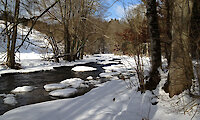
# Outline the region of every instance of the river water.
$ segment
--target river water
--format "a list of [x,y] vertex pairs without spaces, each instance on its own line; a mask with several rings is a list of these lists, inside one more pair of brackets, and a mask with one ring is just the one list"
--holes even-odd
[[[91,62],[93,63],[89,63],[82,65],[77,65],[69,67],[64,66],[55,68],[53,70],[47,71],[43,71],[31,73],[21,74],[22,73],[12,74],[5,74],[0,77],[0,94],[5,93],[5,94],[9,94],[11,90],[15,89],[16,87],[23,86],[33,86],[37,88],[33,90],[34,91],[24,93],[16,94],[16,96],[15,97],[18,103],[17,104],[13,106],[4,104],[3,102],[3,98],[0,97],[0,115],[1,115],[7,111],[17,107],[36,103],[53,100],[57,99],[59,98],[54,98],[50,96],[49,95],[45,90],[43,87],[44,85],[52,83],[57,83],[63,80],[70,78],[80,78],[84,80],[89,76],[93,76],[94,80],[100,73],[104,72],[103,68],[101,67],[105,66],[109,66],[108,65],[104,65],[98,64],[95,62]],[[81,72],[75,72],[71,70],[71,69],[76,66],[87,66],[97,68],[97,70],[95,71]],[[83,94],[91,90],[95,86],[91,86],[88,88],[84,88],[78,89],[78,93],[75,95],[70,97],[75,97]],[[106,79],[102,79],[103,82]],[[111,65],[113,64],[108,64]]]

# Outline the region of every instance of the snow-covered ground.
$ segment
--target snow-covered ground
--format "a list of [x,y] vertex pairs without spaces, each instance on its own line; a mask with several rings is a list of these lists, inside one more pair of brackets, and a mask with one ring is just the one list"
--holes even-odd
[[[33,30],[29,36],[29,39],[25,41],[22,47],[16,53],[16,62],[21,64],[21,65],[23,69],[17,70],[10,69],[4,66],[0,65],[0,77],[1,75],[1,74],[10,73],[25,73],[38,71],[43,70],[50,70],[54,68],[52,67],[67,66],[73,66],[77,64],[84,64],[87,62],[93,62],[96,60],[94,59],[81,60],[74,62],[70,62],[61,61],[60,63],[56,63],[42,60],[42,58],[43,58],[53,54],[52,53],[51,47],[48,42],[46,35],[43,34],[36,30]],[[7,43],[5,39],[5,36],[3,36],[0,34],[0,64],[4,63],[6,59],[6,47]],[[25,36],[29,30],[30,29],[19,24],[18,29],[18,40],[17,38],[16,46],[19,46],[22,42],[22,40]],[[5,27],[4,23],[5,22],[0,20],[0,33],[3,31]],[[83,70],[87,68],[83,68],[81,69],[78,70]]]
[[[105,60],[113,58],[112,57],[121,59],[123,65],[114,65],[106,67],[107,71],[103,74],[108,76],[111,81],[98,85],[99,87],[93,89],[89,92],[84,95],[78,97],[52,101],[30,105],[17,108],[7,112],[1,116],[0,115],[0,120],[19,120],[23,119],[30,120],[143,120],[141,119],[148,120],[176,120],[187,120],[193,118],[193,120],[199,120],[200,116],[198,112],[196,114],[197,106],[191,107],[186,105],[193,100],[186,95],[187,91],[178,96],[174,96],[173,98],[169,98],[167,93],[166,93],[161,89],[164,84],[167,77],[167,74],[161,71],[162,79],[158,87],[153,94],[149,90],[142,94],[137,91],[137,77],[133,76],[124,80],[117,78],[115,73],[118,72],[125,76],[130,74],[134,72],[133,66],[134,62],[132,58],[127,56],[103,55],[98,55],[98,57],[94,56],[91,56],[84,59],[85,61],[93,59]],[[76,92],[76,88],[65,88],[50,92],[50,95],[55,96],[67,96]],[[75,78],[68,81],[65,85],[75,84],[75,85],[79,84],[80,85],[83,81],[77,78]],[[60,87],[60,83],[54,85],[50,85],[45,88],[56,87]],[[148,61],[146,63],[146,64],[148,68]],[[78,82],[73,82],[77,79]],[[149,59],[143,59],[147,61]],[[89,81],[92,79],[91,76]],[[183,112],[188,110],[188,112]],[[196,115],[193,117],[194,114]],[[12,98],[9,99],[12,100]]]
[[[20,61],[18,61],[22,66],[23,69],[19,70],[8,69],[4,66],[0,65],[0,74],[22,72],[29,72],[54,69],[52,67],[67,66],[73,66],[79,64],[84,64],[90,62],[97,62],[103,64],[114,63],[117,65],[113,65],[104,67],[106,73],[101,73],[98,79],[105,78],[110,80],[102,84],[90,76],[88,76],[88,81],[85,82],[79,78],[73,78],[65,80],[60,83],[47,84],[43,88],[52,92],[48,93],[52,96],[61,96],[65,97],[77,92],[76,88],[85,85],[84,83],[90,83],[97,84],[96,87],[89,92],[79,97],[50,101],[31,105],[24,106],[11,110],[0,116],[0,120],[75,120],[186,120],[191,119],[196,120],[200,120],[199,108],[198,104],[200,100],[193,99],[188,96],[186,91],[179,95],[169,99],[169,95],[161,89],[163,86],[167,78],[167,74],[160,69],[162,80],[154,92],[147,91],[143,94],[137,90],[139,82],[135,73],[135,63],[133,58],[128,56],[119,56],[111,54],[88,55],[83,58],[85,59],[74,62],[67,62],[61,61],[60,63],[56,63],[42,60],[41,56],[45,55],[44,54],[28,48],[28,52],[24,48],[20,53]],[[15,99],[15,94],[7,94],[0,93],[0,97],[4,98],[4,103],[7,104],[13,105],[17,103]],[[20,86],[12,91],[23,92],[27,92],[33,90],[35,87],[27,86]],[[45,41],[44,37],[39,37],[40,33],[36,31],[33,31],[33,37],[29,36],[32,41]],[[148,57],[144,57],[143,60],[145,76],[147,74],[150,66]],[[87,71],[96,70],[95,68],[91,68],[80,66],[76,66],[73,70],[82,72]],[[0,55],[2,56],[6,53],[0,48]],[[19,30],[19,35],[26,30]],[[2,41],[1,45],[6,44]],[[0,24],[0,30],[3,25]],[[118,76],[123,76],[123,79],[122,79]],[[42,44],[41,42],[37,44]],[[113,59],[117,60],[112,61]]]

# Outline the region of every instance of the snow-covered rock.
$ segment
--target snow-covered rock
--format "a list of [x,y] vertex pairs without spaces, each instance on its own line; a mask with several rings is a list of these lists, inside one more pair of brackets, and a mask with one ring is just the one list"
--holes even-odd
[[35,88],[32,86],[21,86],[23,87],[18,87],[11,91],[13,93],[27,92],[29,92],[33,90]]
[[91,76],[89,76],[85,79],[92,80],[93,80],[93,77]]
[[109,72],[107,73],[100,73],[99,75],[100,77],[109,78],[113,78],[111,77],[121,74],[118,72]]
[[6,94],[0,94],[0,97],[6,97]]
[[50,91],[60,89],[66,88],[68,86],[65,84],[58,83],[54,83],[52,84],[48,84],[44,86],[44,88],[46,91]]
[[4,103],[4,104],[13,105],[17,104],[17,102],[14,96],[7,96],[7,97],[3,99]]
[[107,61],[96,62],[99,64],[105,64],[103,65],[110,64],[118,64],[120,62],[116,61],[111,61],[107,60]]
[[61,84],[65,84],[74,88],[76,88],[80,87],[81,84],[85,82],[81,79],[79,78],[69,78],[71,79],[67,79],[65,80],[60,82]]
[[122,64],[123,65],[119,64],[118,65],[114,65],[108,66],[103,67],[103,69],[105,69],[107,71],[112,71],[110,72],[115,71],[122,72],[123,71],[127,71],[128,67],[127,69],[127,66],[126,66]]
[[90,84],[95,85],[100,83],[100,81],[94,80],[88,80],[90,81],[85,81]]
[[16,95],[12,94],[6,94],[5,98],[6,97],[14,97]]
[[83,88],[89,88],[89,85],[85,84],[82,84],[78,87]]
[[98,70],[96,68],[85,66],[77,66],[71,69],[74,71],[80,72],[89,71],[93,71]]
[[73,88],[68,88],[64,89],[61,89],[50,92],[49,95],[56,97],[68,97],[76,93],[77,91],[77,89]]
[[110,79],[112,80],[118,80],[120,79],[116,76],[115,76]]

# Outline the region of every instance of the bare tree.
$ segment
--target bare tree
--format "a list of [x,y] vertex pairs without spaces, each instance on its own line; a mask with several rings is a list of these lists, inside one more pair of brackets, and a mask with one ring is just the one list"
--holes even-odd
[[[19,12],[20,4],[20,0],[16,0],[15,6],[14,17],[14,21],[13,26],[14,26],[12,35],[11,40],[8,38],[8,44],[7,48],[9,48],[7,57],[8,57],[7,59],[7,63],[8,67],[12,68],[16,68],[15,63],[15,48],[17,37],[17,30],[18,22]],[[10,45],[12,46],[9,46]]]
[[[98,8],[101,7],[101,0],[60,0],[56,6],[55,8],[48,12],[48,16],[46,16],[48,21],[52,21],[61,25],[62,27],[61,32],[62,30],[64,49],[64,54],[60,55],[60,57],[62,56],[65,60],[69,61],[81,58],[83,57],[85,45],[87,41],[87,36],[91,33],[88,33],[92,31],[90,29],[91,24],[93,24],[90,20],[90,16],[94,15],[97,11]],[[43,0],[42,4],[41,4],[45,9],[46,5],[47,5],[51,3],[51,1],[47,1]]]
[[[23,22],[20,17],[23,17],[24,14],[27,18],[27,14],[24,13],[28,12],[27,13],[32,13],[29,11],[32,11],[26,3],[29,3],[29,1],[17,0],[15,2],[14,7],[14,9],[12,5],[13,5],[12,1],[4,0],[6,1],[1,0],[3,1],[0,1],[4,6],[4,12],[5,28],[2,32],[1,34],[5,34],[6,35],[7,43],[7,59],[6,63],[8,67],[16,69],[17,69],[21,66],[16,66],[19,64],[16,64],[15,59],[15,54],[23,45],[23,44],[26,40],[30,34],[33,28],[33,27],[38,19],[42,16],[52,7],[59,1],[57,0],[56,0],[54,4],[49,7],[38,16],[33,16],[30,14],[31,20],[33,20],[33,24],[32,26],[25,37],[22,41],[21,45],[17,46],[16,46],[17,39],[18,35],[17,30],[18,32],[18,25]],[[34,2],[35,0],[31,1]],[[11,14],[14,13],[13,15]],[[24,11],[25,10],[27,11]],[[16,48],[17,47],[17,50]]]

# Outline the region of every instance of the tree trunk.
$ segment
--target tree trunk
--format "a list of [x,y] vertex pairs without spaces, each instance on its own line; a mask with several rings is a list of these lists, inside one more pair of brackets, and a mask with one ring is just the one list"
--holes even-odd
[[185,0],[177,0],[173,2],[173,7],[172,5],[173,10],[172,15],[173,15],[172,22],[172,47],[171,59],[169,73],[169,87],[168,89],[170,96],[171,97],[175,95],[179,94],[183,91],[190,88],[192,83],[193,73],[192,63],[191,59],[189,55],[189,30],[191,14],[191,5],[192,7],[191,1]]
[[14,25],[11,41],[11,49],[8,56],[9,56],[7,65],[9,66],[7,67],[14,68],[15,68],[15,49],[17,36],[17,32],[18,18],[19,14],[20,0],[16,0],[15,6],[14,21],[13,27]]
[[69,29],[67,24],[64,24],[64,41],[65,49],[64,47],[65,51],[65,58],[64,59],[68,61],[71,61],[70,51],[71,47],[70,37],[69,30],[67,29]]
[[168,67],[170,65],[171,51],[172,36],[171,30],[172,28],[171,19],[172,21],[171,10],[171,1],[169,0],[165,0],[165,4],[167,13],[166,22],[166,28],[168,39],[167,43],[165,43],[165,51],[168,64]]
[[7,0],[5,2],[4,8],[5,22],[6,31],[7,43],[7,62],[6,60],[7,64],[10,60],[10,56],[9,58],[10,54],[10,36],[8,28],[8,12],[7,8],[8,10],[7,6],[8,8]]
[[81,41],[82,43],[81,48],[82,46],[80,53],[80,59],[83,59],[85,47],[86,39],[86,30],[85,32],[86,26],[85,28],[86,24],[86,19],[84,18],[87,18],[87,14],[88,10],[87,12],[87,6],[85,5],[87,3],[87,0],[85,4],[85,2],[86,1],[82,0],[81,3],[81,20],[82,18],[81,23],[81,29],[83,30],[82,35],[82,40]]
[[[196,58],[198,63],[199,63],[200,53],[200,46],[199,48],[200,40],[200,0],[194,0],[192,11],[191,19],[190,34],[191,51],[191,53],[192,57]],[[200,71],[199,73],[200,64],[197,64],[196,66],[195,64],[196,72],[199,84],[199,92],[200,90]]]
[[[69,30],[69,21],[71,12],[69,11],[67,11],[67,7],[68,9],[67,4],[67,0],[65,0],[64,7],[64,12],[62,16],[63,16],[63,20],[64,34],[64,49],[65,55],[64,59],[68,61],[71,61],[70,51],[71,47],[70,37]],[[70,4],[71,6],[71,1]],[[61,10],[62,12],[62,7]]]
[[146,89],[152,90],[155,89],[160,81],[160,77],[158,69],[161,65],[161,51],[160,38],[160,34],[158,24],[158,19],[156,7],[156,0],[148,0],[147,3],[147,17],[149,30],[149,34],[151,42],[151,65],[150,78],[146,85]]
[[190,39],[191,47],[191,54],[193,58],[200,59],[196,56],[200,56],[196,54],[199,54],[199,50],[200,52],[198,45],[200,42],[200,38],[199,40],[200,34],[200,0],[194,0],[192,11],[191,20],[190,33],[190,37],[191,41]]

